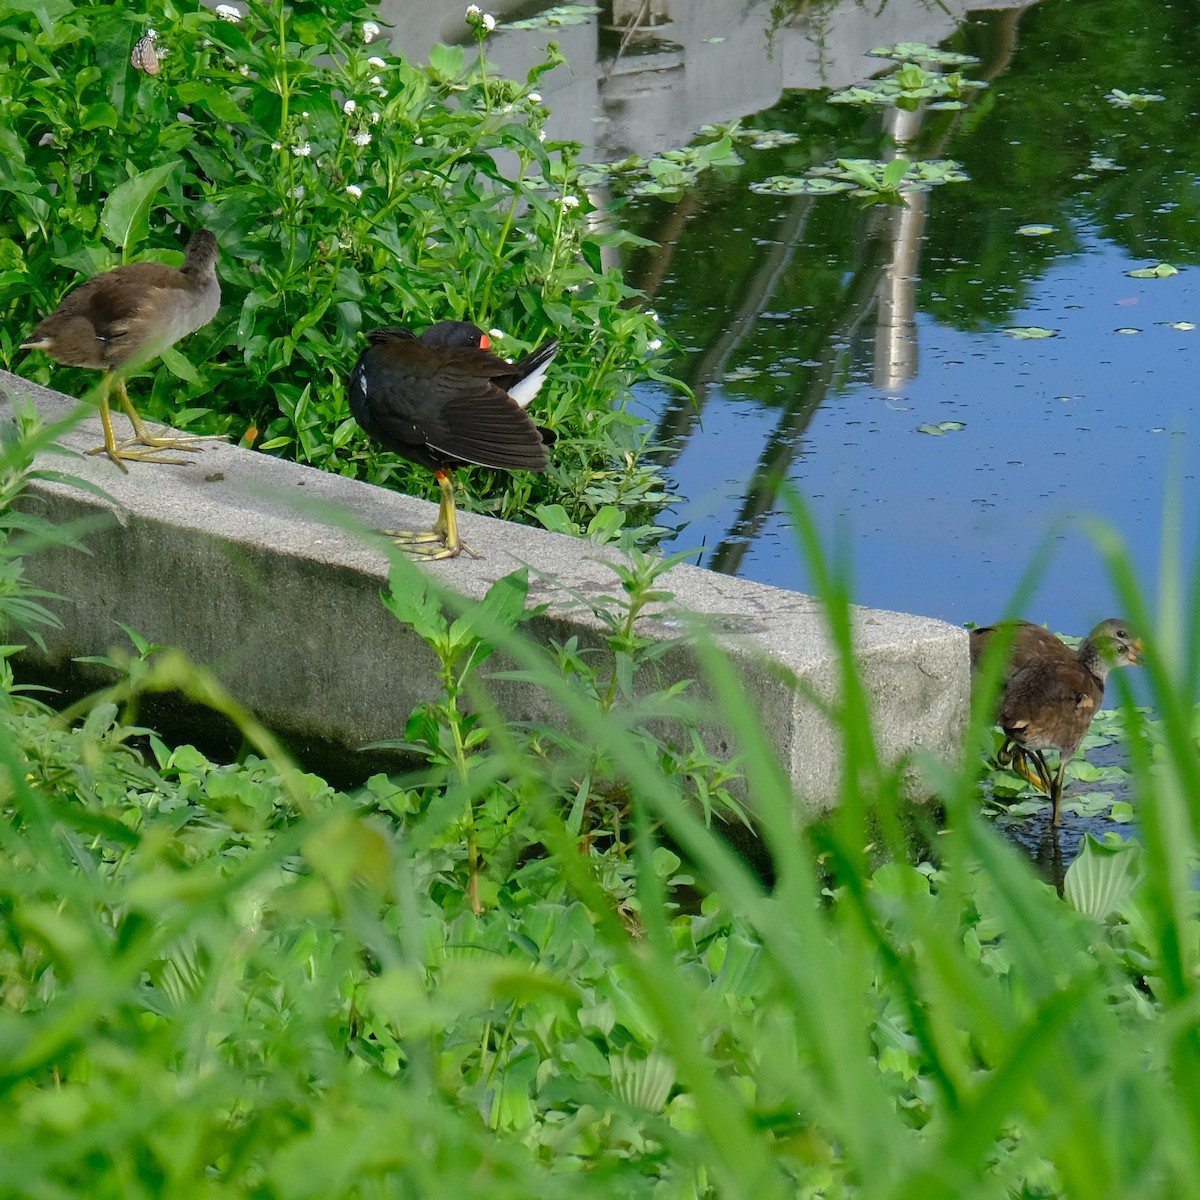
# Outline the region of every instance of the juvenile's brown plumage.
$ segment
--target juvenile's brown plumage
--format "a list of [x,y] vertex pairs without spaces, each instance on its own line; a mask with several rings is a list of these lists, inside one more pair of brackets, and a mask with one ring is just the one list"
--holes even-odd
[[508,470],[544,471],[548,463],[546,448],[554,436],[536,425],[523,410],[539,389],[559,344],[551,340],[518,362],[510,363],[489,352],[487,336],[473,323],[449,320],[431,327],[419,339],[408,329],[390,326],[372,331],[351,373],[347,393],[352,414],[367,434],[390,450],[435,472],[442,498],[437,521],[432,531],[389,531],[396,542],[412,552],[431,558],[454,557],[466,548],[458,534],[450,471],[457,466],[476,465]]
[[[1075,652],[1042,627],[1026,622],[1011,622],[1012,636],[996,718],[1006,738],[998,757],[1003,766],[1011,762],[1023,777],[1049,794],[1052,804],[1052,824],[1059,824],[1065,766],[1078,749],[1101,702],[1108,673],[1116,666],[1139,663],[1142,645],[1123,620],[1111,618],[1096,626]],[[972,630],[970,641],[972,673],[976,673],[990,643],[1004,626],[997,625]],[[1057,750],[1061,761],[1052,777],[1043,755],[1046,750]]]
[[[124,471],[124,460],[182,464],[188,460],[160,456],[162,449],[182,448],[199,439],[182,437],[156,437],[148,435],[126,392],[125,376],[213,319],[220,305],[220,289],[216,274],[217,243],[210,231],[198,230],[187,244],[183,266],[178,269],[157,263],[131,263],[90,279],[67,295],[57,309],[40,322],[21,348],[43,350],[60,363],[105,371],[98,397],[106,441],[92,453],[105,453]],[[118,446],[112,428],[108,398],[114,390],[133,427],[134,438]],[[146,450],[127,450],[133,444],[144,445]]]

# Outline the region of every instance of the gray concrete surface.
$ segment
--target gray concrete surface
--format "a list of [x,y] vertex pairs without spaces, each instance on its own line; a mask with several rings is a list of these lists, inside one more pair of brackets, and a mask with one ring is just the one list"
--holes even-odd
[[[423,501],[227,445],[209,442],[187,467],[132,463],[126,476],[104,457],[48,457],[47,465],[91,481],[109,493],[111,505],[75,487],[41,481],[32,488],[31,504],[55,521],[110,516],[86,536],[91,555],[56,547],[27,558],[30,581],[68,599],[54,606],[64,625],[45,631],[46,649],[30,648],[24,661],[35,669],[62,670],[77,656],[104,654],[125,641],[118,622],[157,642],[176,646],[215,671],[232,693],[295,747],[318,742],[343,748],[352,758],[366,742],[400,738],[412,707],[436,691],[432,653],[379,602],[387,580],[387,559],[372,535],[357,536],[328,518],[328,505],[370,528],[421,528],[432,524],[437,508]],[[676,606],[717,631],[795,783],[799,805],[821,809],[836,801],[840,749],[821,715],[786,678],[789,672],[827,698],[836,695],[838,666],[830,654],[817,601],[811,597],[679,565],[666,578]],[[888,761],[919,746],[953,758],[958,752],[969,699],[966,632],[933,619],[861,608],[856,613],[856,648],[874,709],[879,746]],[[481,597],[494,580],[525,563],[531,568],[531,600],[548,608],[525,627],[536,640],[578,634],[585,644],[597,642],[597,620],[571,596],[600,597],[620,589],[601,548],[576,539],[463,513],[462,535],[483,556],[435,562],[424,568],[468,597]],[[497,699],[510,719],[556,718],[545,699],[529,685],[511,683],[496,688]],[[76,402],[0,371],[5,413],[12,397],[28,396],[49,419],[71,410]],[[666,678],[696,678],[699,670],[686,640],[663,657]],[[85,450],[100,443],[99,420],[91,414],[62,440],[72,450]],[[724,730],[710,729],[709,749],[732,749]]]

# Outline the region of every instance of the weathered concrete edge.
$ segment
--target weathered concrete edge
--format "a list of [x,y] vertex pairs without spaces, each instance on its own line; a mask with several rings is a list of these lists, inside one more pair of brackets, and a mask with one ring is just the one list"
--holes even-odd
[[[371,529],[429,526],[436,509],[423,501],[220,443],[207,445],[187,467],[137,464],[124,476],[104,457],[52,458],[45,464],[90,481],[107,492],[113,505],[70,486],[40,481],[32,490],[34,501],[53,521],[111,517],[86,537],[91,555],[59,548],[39,552],[26,563],[31,582],[70,599],[56,608],[64,627],[47,631],[45,652],[32,647],[26,657],[35,665],[57,670],[79,655],[103,654],[123,641],[118,622],[155,641],[177,646],[216,672],[234,695],[295,745],[317,736],[353,749],[373,741],[400,737],[411,708],[435,691],[429,650],[383,608],[378,597],[387,580],[387,558],[369,536],[360,539],[327,519],[321,508],[330,505]],[[805,806],[826,807],[836,798],[841,750],[820,712],[785,680],[789,672],[827,698],[836,695],[838,670],[815,598],[679,565],[666,578],[677,608],[697,615],[719,633]],[[886,761],[918,747],[952,758],[960,751],[968,704],[968,657],[966,632],[936,619],[858,608],[855,633],[861,673],[874,708],[877,740]],[[605,561],[615,554],[577,539],[463,513],[462,534],[484,557],[431,563],[427,569],[468,597],[481,597],[496,579],[525,563],[531,569],[531,599],[548,607],[528,628],[534,638],[597,637],[598,623],[573,597],[599,598],[620,589]],[[0,371],[5,397],[29,397],[47,419],[59,419],[78,402]],[[509,719],[554,718],[540,695],[526,685],[504,684],[496,694]],[[663,657],[667,679],[698,678],[699,667],[685,643]],[[99,443],[99,419],[88,417],[62,440],[68,448],[82,452]],[[722,732],[714,729],[711,750],[730,749]]]

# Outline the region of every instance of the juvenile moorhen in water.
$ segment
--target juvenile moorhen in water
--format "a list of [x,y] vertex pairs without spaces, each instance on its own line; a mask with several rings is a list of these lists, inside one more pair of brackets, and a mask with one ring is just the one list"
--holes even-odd
[[[972,630],[970,644],[972,672],[976,672],[988,645],[1001,629],[1011,630],[1012,637],[996,719],[1006,738],[997,757],[1002,765],[1011,764],[1026,780],[1050,794],[1053,826],[1059,824],[1065,766],[1078,749],[1102,700],[1106,678],[1111,668],[1139,662],[1143,644],[1121,619],[1111,618],[1097,625],[1075,651],[1042,627],[1024,621]],[[1060,759],[1057,771],[1051,776],[1043,751],[1057,749]]]
[[[147,262],[130,263],[93,278],[71,291],[54,312],[41,321],[20,348],[44,350],[60,363],[105,371],[98,396],[105,443],[89,453],[105,453],[124,472],[126,460],[179,464],[189,460],[161,456],[162,449],[183,449],[200,438],[180,436],[149,436],[127,394],[124,376],[213,319],[220,304],[220,289],[216,274],[217,242],[212,232],[197,230],[188,242],[182,268]],[[132,425],[135,437],[118,445],[111,424],[109,397],[113,389]],[[133,444],[144,446],[144,450],[127,450]]]
[[463,550],[475,555],[459,538],[450,470],[463,465],[541,472],[548,466],[546,447],[554,436],[538,428],[524,410],[541,387],[559,344],[554,338],[513,364],[490,353],[488,337],[473,323],[447,320],[431,327],[419,338],[406,328],[388,327],[373,330],[349,377],[348,397],[352,415],[368,435],[397,454],[434,471],[442,495],[437,522],[431,531],[386,531],[401,547],[427,558],[455,557]]

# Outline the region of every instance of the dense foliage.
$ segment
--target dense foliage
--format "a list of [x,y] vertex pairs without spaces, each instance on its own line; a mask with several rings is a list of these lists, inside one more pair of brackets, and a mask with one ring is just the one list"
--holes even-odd
[[[468,478],[490,512],[533,521],[540,505],[555,528],[580,530],[608,510],[593,534],[615,537],[627,512],[645,524],[664,501],[657,473],[641,456],[645,430],[623,405],[631,382],[653,373],[660,333],[653,316],[629,305],[632,294],[600,260],[622,237],[594,228],[569,145],[544,144],[537,79],[560,61],[554,53],[519,83],[496,77],[483,56],[483,27],[477,54],[443,46],[420,68],[389,47],[367,5],[348,0],[292,8],[276,0],[233,8],[39,0],[0,6],[0,362],[80,395],[95,377],[52,367],[41,354],[18,357],[21,338],[80,280],[135,256],[175,260],[190,231],[204,225],[218,234],[223,305],[214,323],[165,355],[166,365],[135,393],[145,412],[185,427],[220,432],[314,465],[415,491],[430,487],[429,475],[368,444],[349,415],[344,383],[367,329],[461,317],[504,331],[496,349],[510,356],[553,334],[565,345],[536,416],[560,436],[551,470],[545,477],[474,472]],[[157,74],[133,69],[130,54],[151,29]]]
[[[1157,748],[1131,707],[1143,851],[1092,849],[1062,902],[978,817],[973,763],[956,771],[926,763],[947,810],[936,863],[907,861],[899,817],[902,770],[879,765],[849,643],[850,607],[821,562],[831,634],[842,655],[845,781],[839,813],[798,836],[795,797],[734,674],[713,647],[697,644],[744,763],[775,877],[767,887],[706,824],[698,798],[726,816],[736,812],[721,778],[645,732],[646,710],[687,725],[701,715],[677,692],[653,691],[654,643],[637,634],[633,617],[662,586],[660,563],[637,559],[617,577],[603,654],[529,644],[518,632],[526,595],[520,575],[500,580],[479,604],[444,594],[397,555],[388,606],[419,631],[442,666],[443,692],[415,713],[404,736],[424,753],[428,769],[409,779],[376,777],[351,794],[298,771],[204,671],[140,640],[122,684],[61,717],[17,689],[6,669],[0,686],[0,1196],[488,1197],[930,1197],[1187,1195],[1200,1163],[1195,1004],[1200,924],[1186,878],[1196,847],[1198,764],[1189,701],[1152,643],[1147,658],[1164,721]],[[203,697],[240,722],[250,750],[240,764],[220,764],[128,723],[138,695],[165,687]],[[511,727],[491,713],[486,673],[495,647],[567,714],[554,729]],[[21,596],[17,528],[3,542],[10,622],[37,623],[37,597]],[[9,499],[22,487],[39,433],[8,447],[2,475]]]

